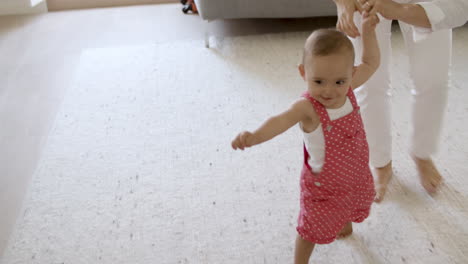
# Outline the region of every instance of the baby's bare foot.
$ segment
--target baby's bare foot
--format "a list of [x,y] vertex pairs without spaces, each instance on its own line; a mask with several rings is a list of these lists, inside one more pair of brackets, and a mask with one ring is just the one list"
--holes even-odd
[[376,168],[375,170],[376,172],[377,180],[375,184],[376,190],[376,195],[374,199],[374,201],[378,203],[382,201],[385,195],[387,189],[388,183],[389,183],[391,179],[393,174],[392,167],[392,162],[390,162],[385,166],[380,168]]
[[436,167],[431,159],[422,159],[415,157],[413,157],[413,158],[415,162],[419,173],[420,181],[422,185],[430,195],[435,194],[442,181],[442,178]]
[[337,238],[340,239],[345,238],[351,235],[353,231],[352,224],[351,222],[350,222],[346,224],[342,230],[338,233]]

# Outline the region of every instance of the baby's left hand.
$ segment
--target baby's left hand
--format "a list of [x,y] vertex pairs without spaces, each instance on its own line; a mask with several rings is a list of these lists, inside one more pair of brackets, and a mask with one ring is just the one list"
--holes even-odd
[[377,25],[380,21],[380,20],[376,14],[372,15],[368,15],[370,14],[366,11],[365,10],[362,14],[362,20],[363,18],[362,26],[362,30],[363,34],[369,33],[372,31],[374,31]]

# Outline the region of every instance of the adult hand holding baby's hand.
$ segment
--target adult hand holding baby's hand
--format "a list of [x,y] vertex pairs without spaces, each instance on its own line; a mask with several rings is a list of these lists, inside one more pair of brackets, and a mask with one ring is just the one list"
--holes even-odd
[[256,138],[255,135],[250,132],[246,131],[239,133],[236,137],[232,142],[231,145],[234,150],[235,150],[239,149],[244,150],[244,148],[253,146],[254,145],[255,145]]
[[397,16],[399,11],[402,6],[402,5],[392,0],[358,0],[360,5],[362,6],[363,10],[368,12],[370,16],[375,15],[378,13],[385,18],[391,20],[396,19]]
[[360,35],[358,30],[354,22],[354,12],[356,11],[361,12],[362,10],[361,6],[359,5],[358,0],[334,0],[335,4],[336,4],[338,16],[338,20],[336,26],[338,30],[353,38],[357,37]]

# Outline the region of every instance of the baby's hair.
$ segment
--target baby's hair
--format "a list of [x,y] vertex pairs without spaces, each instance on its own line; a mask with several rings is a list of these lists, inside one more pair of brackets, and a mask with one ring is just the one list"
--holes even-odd
[[320,29],[316,30],[310,35],[306,41],[304,48],[303,57],[303,64],[305,64],[307,58],[311,56],[324,56],[329,55],[343,51],[350,52],[352,56],[352,60],[354,64],[354,49],[352,43],[347,36],[343,33],[333,28],[327,29]]

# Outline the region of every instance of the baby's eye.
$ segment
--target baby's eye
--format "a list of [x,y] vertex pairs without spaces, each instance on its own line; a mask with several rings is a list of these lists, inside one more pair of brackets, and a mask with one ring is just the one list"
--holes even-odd
[[341,85],[342,85],[346,82],[344,80],[340,80],[336,82],[336,84]]
[[321,84],[323,82],[320,80],[315,80],[314,82],[317,84]]

